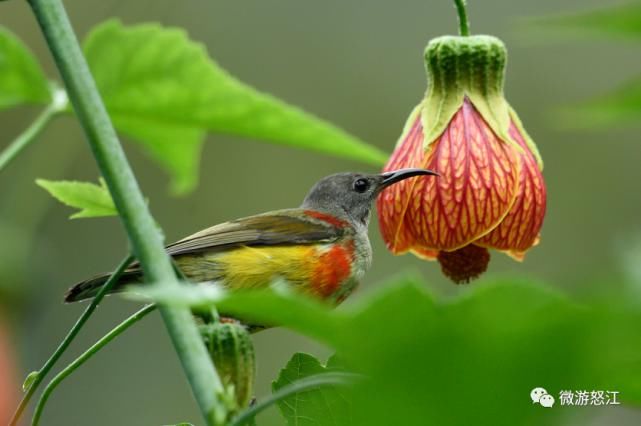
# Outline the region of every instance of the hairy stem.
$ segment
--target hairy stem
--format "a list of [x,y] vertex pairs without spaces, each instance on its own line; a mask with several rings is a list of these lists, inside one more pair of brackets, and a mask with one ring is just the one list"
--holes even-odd
[[466,0],[454,0],[457,11],[459,23],[459,34],[462,36],[470,36],[469,27],[469,22],[467,17],[466,4]]
[[13,140],[0,154],[0,172],[2,172],[8,164],[20,154],[31,142],[35,141],[46,126],[54,117],[65,109],[67,104],[65,91],[53,92],[53,100],[38,116],[33,123]]
[[85,323],[95,310],[100,302],[118,280],[125,270],[133,260],[133,256],[129,256],[121,262],[117,269],[110,277],[94,298],[58,347],[37,373],[35,378],[26,391],[10,423],[11,426],[15,425],[19,419],[28,403],[40,384],[71,343]]
[[83,364],[96,353],[125,330],[156,309],[156,305],[148,305],[132,315],[114,328],[86,351],[72,362],[52,379],[43,392],[39,400],[33,415],[32,425],[37,425],[41,417],[45,405],[49,397],[56,387],[67,377]]
[[[169,257],[164,250],[162,238],[148,209],[132,170],[126,158],[74,33],[61,0],[28,0],[43,32],[66,87],[67,92],[85,132],[95,158],[106,182],[129,238],[134,254],[140,262],[146,280],[154,285],[178,286],[177,280],[174,274]],[[223,385],[212,363],[188,308],[160,305],[159,309],[197,401],[207,424],[222,425],[227,417]]]

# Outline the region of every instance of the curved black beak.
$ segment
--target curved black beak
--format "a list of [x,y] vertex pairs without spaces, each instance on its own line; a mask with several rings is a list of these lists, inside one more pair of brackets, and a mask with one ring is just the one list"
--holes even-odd
[[427,175],[440,176],[437,172],[427,169],[415,168],[406,168],[393,171],[383,173],[380,175],[383,179],[380,184],[380,188],[381,190],[386,187],[405,179],[416,176]]

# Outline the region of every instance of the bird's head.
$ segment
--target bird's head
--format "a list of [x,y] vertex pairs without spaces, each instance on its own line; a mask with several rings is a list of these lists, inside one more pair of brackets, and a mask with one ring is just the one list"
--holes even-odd
[[330,175],[317,182],[308,193],[302,204],[302,208],[323,211],[344,218],[355,224],[368,225],[371,207],[372,203],[384,188],[411,177],[427,175],[439,175],[435,172],[427,169],[407,168],[378,174],[369,174],[349,172]]

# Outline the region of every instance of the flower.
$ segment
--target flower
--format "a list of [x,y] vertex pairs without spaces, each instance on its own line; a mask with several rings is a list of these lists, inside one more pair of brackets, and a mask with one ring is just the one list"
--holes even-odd
[[546,205],[546,190],[542,174],[542,162],[535,145],[524,129],[516,113],[503,97],[503,80],[507,53],[502,41],[490,36],[446,36],[431,40],[426,49],[425,56],[428,79],[428,90],[423,100],[412,112],[394,151],[384,169],[391,170],[406,167],[422,167],[437,171],[441,176],[437,179],[412,178],[384,190],[376,201],[381,232],[389,250],[396,254],[410,252],[422,258],[439,261],[443,272],[456,283],[467,282],[484,272],[489,261],[489,248],[504,252],[519,261],[523,259],[527,250],[538,243]]

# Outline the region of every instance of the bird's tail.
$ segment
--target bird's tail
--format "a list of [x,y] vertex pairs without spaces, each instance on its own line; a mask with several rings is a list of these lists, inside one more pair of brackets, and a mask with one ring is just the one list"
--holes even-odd
[[[64,302],[69,303],[85,300],[92,298],[97,294],[99,290],[106,282],[109,278],[111,274],[102,274],[78,283],[70,288],[65,295]],[[141,281],[142,276],[140,271],[136,270],[132,270],[130,271],[125,271],[121,276],[118,282],[110,289],[109,294],[123,291],[126,285]]]

